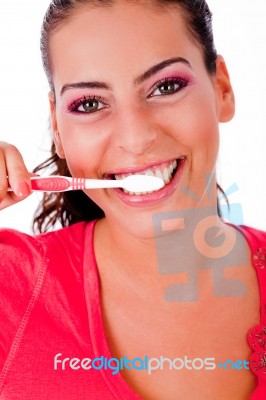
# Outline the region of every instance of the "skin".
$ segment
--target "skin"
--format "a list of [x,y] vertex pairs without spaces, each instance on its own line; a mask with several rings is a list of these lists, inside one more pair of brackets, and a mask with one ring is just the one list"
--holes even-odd
[[[70,170],[74,176],[101,178],[109,171],[119,171],[129,167],[139,167],[148,165],[152,162],[168,160],[184,154],[187,158],[186,168],[182,178],[182,186],[188,187],[200,197],[204,197],[205,187],[204,174],[214,170],[219,145],[218,122],[230,120],[234,111],[234,98],[225,65],[220,56],[217,61],[217,76],[211,76],[206,72],[201,51],[187,38],[183,21],[178,13],[164,12],[163,16],[157,12],[143,13],[142,7],[122,4],[111,8],[84,9],[82,13],[78,12],[58,31],[52,35],[50,45],[53,67],[53,80],[55,89],[56,105],[51,96],[51,106],[54,132],[59,131],[60,136],[54,135],[59,156],[67,159]],[[115,236],[128,235],[144,239],[152,237],[151,215],[156,212],[187,208],[195,208],[195,202],[178,191],[164,201],[152,207],[139,207],[135,209],[122,203],[113,192],[104,190],[87,191],[88,195],[103,209],[107,217],[109,228]],[[163,78],[181,73],[189,74],[192,82],[183,90],[172,96],[147,98],[156,83]],[[74,100],[85,95],[101,96],[108,106],[88,116],[73,115],[66,110],[68,105]],[[175,57],[182,57],[190,62],[191,68],[179,63],[175,63],[139,85],[134,86],[134,79],[150,68],[162,61]],[[108,83],[112,90],[96,89],[69,89],[60,97],[60,92],[64,84],[86,81],[99,81]]]
[[[104,210],[106,217],[97,224],[95,239],[97,244],[104,241],[113,252],[107,256],[117,261],[118,266],[123,258],[130,269],[134,264],[134,268],[144,269],[138,258],[139,251],[143,256],[143,263],[156,266],[152,217],[155,213],[180,209],[195,209],[205,204],[206,192],[205,175],[214,172],[219,144],[218,123],[230,120],[234,113],[234,96],[224,61],[220,55],[217,60],[217,73],[213,77],[206,71],[201,50],[187,36],[184,21],[178,10],[167,9],[162,13],[153,8],[117,2],[112,8],[80,8],[50,36],[50,47],[55,95],[50,92],[50,103],[55,141],[58,155],[66,160],[73,176],[96,178],[103,178],[105,173],[146,166],[153,162],[166,161],[185,155],[187,159],[180,183],[172,195],[152,206],[134,207],[124,204],[111,189],[87,190],[87,194]],[[156,83],[169,76],[189,76],[189,84],[182,90],[170,96],[159,96],[155,88]],[[68,111],[70,103],[84,96],[101,96],[104,104],[97,112],[90,114],[74,114]],[[189,62],[190,66],[180,62],[171,64],[140,84],[135,84],[136,79],[153,66],[175,57],[181,57]],[[89,81],[99,81],[107,84],[111,89],[68,89],[61,95],[64,85]],[[183,187],[187,187],[201,198],[200,203],[182,192]],[[230,236],[230,231],[217,216],[216,221],[218,226]],[[216,191],[208,205],[216,205]]]
[[[232,268],[226,277],[243,279],[248,290],[248,297],[239,299],[217,298],[213,297],[210,271],[199,271],[199,301],[190,303],[166,303],[163,298],[164,288],[177,282],[177,276],[173,274],[162,276],[158,271],[152,216],[159,212],[192,209],[198,211],[201,207],[217,205],[216,190],[210,198],[206,195],[205,174],[215,173],[215,166],[219,144],[219,122],[229,121],[234,115],[234,96],[224,61],[220,55],[217,59],[217,72],[213,76],[207,72],[200,47],[195,45],[187,35],[184,21],[178,9],[166,9],[162,12],[148,6],[119,2],[110,8],[79,7],[50,37],[52,72],[55,93],[49,93],[54,138],[58,155],[66,160],[73,176],[99,178],[110,172],[120,172],[128,168],[144,167],[156,162],[172,160],[182,155],[186,156],[186,163],[179,183],[171,195],[154,204],[134,207],[123,203],[112,190],[86,190],[87,194],[104,210],[106,217],[96,224],[94,240],[95,251],[100,278],[104,325],[112,354],[118,357],[126,354],[130,357],[146,355],[153,357],[161,354],[173,358],[178,354],[187,354],[191,357],[216,357],[247,358],[249,353],[245,338],[247,330],[258,321],[259,304],[256,278],[249,264],[243,269]],[[177,393],[183,398],[193,398],[196,388],[199,399],[213,399],[213,390],[220,395],[219,399],[242,398],[250,391],[253,381],[249,371],[242,381],[239,374],[225,375],[224,371],[218,371],[211,381],[208,374],[192,376],[192,372],[177,375],[163,371],[158,381],[158,373],[145,379],[145,374],[124,371],[125,377],[133,388],[146,399],[177,399]],[[74,114],[69,111],[70,103],[84,96],[102,97],[101,109],[91,114]],[[174,94],[162,96],[154,86],[163,79],[180,75],[188,77],[189,84]],[[191,64],[177,62],[167,66],[137,85],[135,80],[153,66],[175,57],[181,57]],[[99,81],[108,84],[110,89],[69,89],[60,94],[64,85],[86,81]],[[15,157],[21,176],[7,169],[14,186],[22,179],[27,182],[28,177],[19,160]],[[234,229],[225,225],[216,214],[214,221],[230,241],[234,240]],[[200,200],[185,195],[181,189],[188,187]],[[198,266],[198,255],[192,253],[190,262]],[[8,159],[9,149],[2,149],[2,160]],[[224,335],[218,339],[216,333],[221,331]],[[207,341],[204,332],[210,332]],[[237,327],[232,323],[237,320]],[[190,335],[188,344],[187,331]]]
[[[57,151],[59,156],[66,159],[71,173],[75,176],[103,178],[105,174],[123,171],[128,168],[144,167],[154,162],[171,160],[185,154],[186,162],[179,184],[171,195],[153,205],[133,207],[122,202],[112,190],[86,190],[87,194],[104,210],[106,217],[96,224],[94,240],[95,250],[101,285],[104,324],[112,354],[118,357],[128,354],[134,358],[136,354],[153,356],[157,354],[173,357],[177,354],[190,354],[196,357],[200,347],[202,355],[211,354],[217,358],[227,357],[248,359],[249,351],[245,338],[247,330],[258,321],[259,302],[255,273],[248,264],[244,270],[237,267],[230,270],[227,277],[243,280],[248,290],[247,298],[234,299],[213,297],[211,273],[199,272],[200,301],[188,303],[166,303],[162,294],[166,287],[177,282],[177,274],[159,275],[152,220],[152,216],[159,212],[190,209],[199,211],[201,207],[217,205],[216,191],[212,191],[211,199],[206,194],[205,174],[213,173],[215,178],[215,166],[219,144],[219,122],[229,121],[234,115],[234,96],[224,61],[220,55],[217,59],[217,72],[213,76],[207,72],[200,47],[195,45],[187,36],[184,21],[178,9],[167,9],[160,13],[156,9],[118,1],[112,8],[80,8],[50,37],[50,46],[55,94],[50,93],[50,104]],[[195,387],[201,399],[212,399],[214,390],[220,392],[220,399],[242,397],[249,392],[254,382],[250,372],[225,376],[224,372],[215,372],[211,384],[207,374],[198,375],[198,382],[191,386],[191,372],[180,375],[181,382],[173,373],[161,372],[159,382],[157,374],[145,380],[145,374],[123,371],[125,379],[144,398],[176,399],[177,391],[181,397],[193,398]],[[90,115],[73,114],[68,111],[69,104],[83,96],[102,96],[104,107]],[[182,90],[168,96],[157,95],[155,85],[166,77],[189,75],[189,84]],[[182,62],[172,64],[137,85],[137,78],[158,63],[175,57],[181,57],[189,62],[190,67]],[[64,85],[86,81],[99,81],[107,84],[111,89],[70,89],[60,94]],[[214,221],[230,242],[234,240],[234,229],[225,225],[216,214]],[[186,187],[197,194],[200,201],[185,195],[181,190]],[[199,254],[191,254],[190,263],[199,265]],[[229,340],[217,341],[216,332],[220,330]],[[215,337],[205,338],[204,332],[212,332]],[[236,330],[231,328],[235,320],[240,321]],[[203,337],[196,331],[194,327],[200,325]],[[180,341],[181,337],[186,338],[189,331],[191,340]],[[220,382],[225,379],[227,383],[222,390]],[[240,309],[245,314],[245,318],[239,318]],[[212,329],[214,323],[218,330]]]
[[[30,174],[27,170],[21,155],[18,149],[14,146],[6,142],[0,141],[0,206],[0,210],[5,208],[20,201],[24,199],[31,193],[30,184],[30,176],[36,174]],[[8,185],[10,185],[13,191],[7,193]],[[7,175],[10,178],[7,181]]]

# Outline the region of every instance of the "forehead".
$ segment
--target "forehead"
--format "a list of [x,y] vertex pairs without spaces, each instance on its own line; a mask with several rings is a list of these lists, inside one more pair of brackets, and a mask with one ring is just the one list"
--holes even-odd
[[113,6],[96,7],[86,6],[78,7],[50,36],[50,51],[53,75],[64,76],[64,81],[70,79],[75,75],[77,79],[86,78],[87,70],[96,73],[100,69],[106,76],[116,69],[121,68],[121,73],[130,73],[139,69],[140,72],[148,66],[163,59],[177,56],[185,58],[196,58],[201,55],[199,49],[190,39],[187,33],[186,23],[180,9],[175,6],[160,8],[136,2],[116,2]]

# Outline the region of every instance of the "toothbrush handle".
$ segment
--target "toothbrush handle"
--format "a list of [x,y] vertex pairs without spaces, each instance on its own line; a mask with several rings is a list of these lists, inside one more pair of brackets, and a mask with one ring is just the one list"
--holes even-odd
[[[30,178],[31,182],[31,187],[32,191],[56,192],[61,192],[73,190],[81,190],[85,189],[85,178],[76,178],[61,176],[56,176],[44,177],[34,176]],[[9,186],[8,191],[13,191]]]
[[95,189],[100,188],[108,188],[121,187],[123,186],[121,181],[108,180],[92,179],[70,177],[60,176],[52,176],[48,177],[32,177],[31,182],[32,190],[34,191],[57,192],[61,192],[73,190]]
[[33,191],[57,192],[62,192],[72,190],[81,190],[85,188],[85,179],[81,178],[77,178],[58,176],[52,176],[48,177],[31,177],[31,186]]
[[[62,192],[74,190],[79,190],[99,188],[122,187],[121,182],[109,180],[88,179],[84,178],[79,178],[63,176],[52,176],[46,177],[34,176],[30,178],[31,182],[31,187],[32,191],[55,192]],[[9,186],[8,191],[13,191]]]

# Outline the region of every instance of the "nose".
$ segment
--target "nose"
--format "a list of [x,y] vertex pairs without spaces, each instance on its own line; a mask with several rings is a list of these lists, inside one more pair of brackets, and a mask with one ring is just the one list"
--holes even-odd
[[143,112],[139,109],[135,110],[126,110],[120,111],[119,115],[117,114],[116,118],[115,131],[113,137],[115,141],[116,147],[126,152],[135,155],[140,155],[144,153],[151,147],[154,142],[156,138],[156,129],[151,117],[148,113]]

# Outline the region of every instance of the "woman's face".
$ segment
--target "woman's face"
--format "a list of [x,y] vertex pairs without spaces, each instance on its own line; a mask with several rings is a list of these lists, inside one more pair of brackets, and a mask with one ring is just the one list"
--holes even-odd
[[167,8],[161,12],[149,6],[118,2],[112,7],[81,7],[56,31],[52,33],[50,40],[53,76],[56,99],[56,107],[51,100],[53,126],[61,135],[55,139],[59,156],[65,158],[73,176],[91,178],[120,178],[129,173],[163,174],[166,184],[164,188],[156,192],[138,195],[126,193],[119,189],[86,190],[87,194],[104,210],[109,222],[142,236],[150,236],[152,215],[159,212],[195,208],[198,202],[195,196],[188,196],[186,188],[202,199],[206,188],[206,175],[214,171],[218,148],[218,122],[230,119],[233,114],[233,94],[223,61],[218,59],[216,76],[211,76],[207,73],[200,48],[195,45],[187,35],[183,18],[177,8]]

